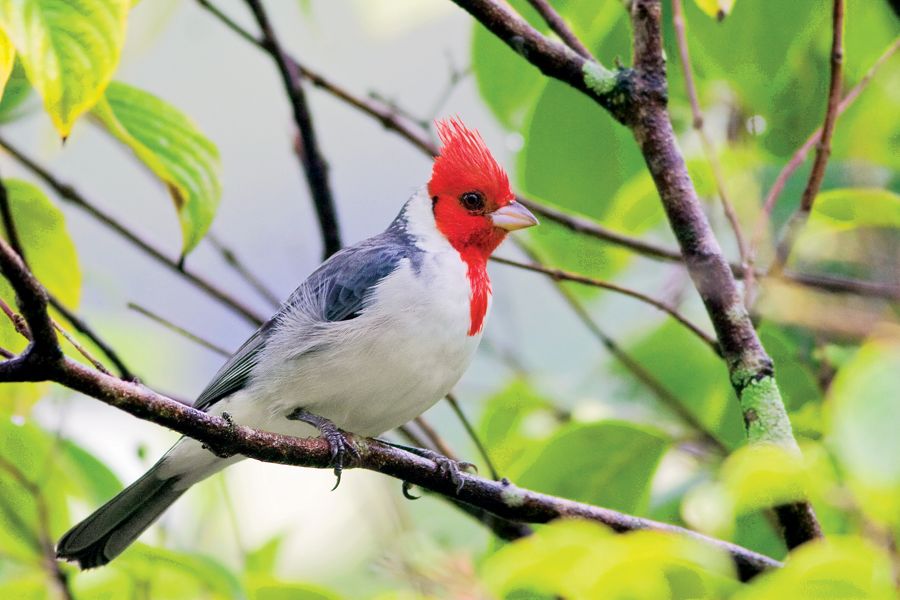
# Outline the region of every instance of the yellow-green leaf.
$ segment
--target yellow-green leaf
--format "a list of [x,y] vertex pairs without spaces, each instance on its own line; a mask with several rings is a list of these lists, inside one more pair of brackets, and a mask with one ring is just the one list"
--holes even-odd
[[849,229],[857,227],[879,227],[900,228],[900,195],[884,189],[866,188],[839,188],[819,194],[814,205],[812,219],[835,230]]
[[10,40],[3,30],[0,28],[0,99],[2,99],[6,84],[9,79],[12,72],[15,59],[15,49]]
[[[75,247],[67,231],[63,214],[50,201],[40,189],[30,183],[7,178],[4,182],[17,232],[27,261],[32,270],[47,289],[69,307],[77,307],[80,297],[81,275]],[[24,413],[42,394],[46,384],[21,383],[11,384],[0,385],[0,414]],[[25,348],[26,342],[14,329],[9,320],[4,317],[0,320],[0,346],[14,352],[19,352]],[[0,297],[15,310],[15,294],[5,279],[0,279]],[[5,229],[0,228],[3,237],[8,238]]]
[[11,40],[21,59],[29,80],[41,96],[48,114],[62,137],[68,137],[75,120],[94,105],[100,99],[118,64],[125,37],[126,19],[130,4],[129,0],[0,0],[0,25]]
[[711,17],[721,20],[725,18],[732,11],[735,0],[695,0],[695,4],[705,13]]
[[900,442],[896,433],[896,426],[900,419],[900,404],[897,400],[900,387],[900,337],[886,335],[867,342],[838,372],[830,389],[827,414],[830,425],[829,440],[847,474],[849,483],[864,511],[874,520],[900,527]]
[[799,600],[815,600],[826,598],[885,600],[896,598],[890,562],[884,551],[861,538],[848,536],[833,536],[806,543],[791,553],[783,568],[766,573],[755,579],[733,596],[733,600],[761,600],[775,598],[789,598]]
[[165,183],[173,198],[182,229],[184,255],[193,249],[206,233],[213,220],[221,195],[218,152],[216,146],[202,134],[193,122],[178,109],[147,92],[119,82],[111,82],[103,99],[94,108],[94,113],[111,134],[129,147],[144,164]]

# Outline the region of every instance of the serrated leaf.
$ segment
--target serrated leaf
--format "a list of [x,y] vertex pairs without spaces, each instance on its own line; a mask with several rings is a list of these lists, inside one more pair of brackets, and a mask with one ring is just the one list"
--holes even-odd
[[510,478],[524,487],[580,501],[603,506],[630,513],[639,513],[645,510],[653,475],[669,443],[666,436],[654,429],[622,421],[603,421],[597,423],[569,425],[556,433],[545,444],[533,444],[529,452],[510,469]]
[[208,231],[217,210],[221,194],[218,149],[196,126],[189,118],[176,108],[147,92],[119,82],[112,82],[103,99],[95,106],[94,113],[109,132],[132,150],[139,160],[163,181],[172,196],[181,226],[183,238],[183,254],[190,252]]
[[12,73],[15,60],[15,49],[10,40],[3,30],[0,28],[0,100],[2,100],[6,85]]
[[[4,184],[6,188],[11,211],[28,264],[36,276],[48,290],[68,306],[77,307],[80,298],[81,284],[81,273],[74,244],[67,230],[63,214],[46,196],[40,189],[32,184],[17,179],[5,179]],[[46,383],[7,383],[0,386],[0,416],[12,413],[24,414],[46,389]],[[17,353],[24,349],[27,343],[15,330],[9,320],[4,317],[0,321],[0,346]],[[0,279],[0,296],[7,304],[15,309],[16,305],[14,292],[5,279]],[[0,233],[8,240],[5,229],[0,225]]]
[[118,64],[125,37],[126,19],[130,4],[129,0],[0,0],[0,24],[17,50],[29,79],[44,101],[45,108],[62,138],[68,137],[75,120],[89,109],[100,99]]

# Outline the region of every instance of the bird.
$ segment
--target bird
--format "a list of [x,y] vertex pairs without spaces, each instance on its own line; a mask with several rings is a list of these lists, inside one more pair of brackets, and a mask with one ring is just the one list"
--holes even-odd
[[[329,443],[338,483],[345,456],[353,453],[341,431],[373,438],[410,421],[442,399],[464,374],[481,339],[490,308],[492,289],[485,263],[509,232],[537,225],[539,220],[512,194],[507,174],[491,153],[480,134],[455,117],[435,122],[441,146],[434,160],[429,181],[412,195],[386,230],[332,255],[301,283],[277,311],[223,365],[192,406],[241,425],[299,437],[323,436]],[[220,457],[197,441],[183,436],[148,472],[62,536],[57,546],[57,558],[77,563],[83,570],[105,565],[132,544],[188,488],[244,457]]]

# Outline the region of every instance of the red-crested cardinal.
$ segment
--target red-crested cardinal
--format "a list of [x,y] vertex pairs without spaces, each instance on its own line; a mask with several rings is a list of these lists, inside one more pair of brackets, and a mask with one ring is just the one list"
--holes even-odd
[[[427,186],[416,192],[385,231],[343,250],[329,258],[302,283],[269,321],[257,330],[221,368],[195,402],[194,407],[254,428],[302,437],[321,433],[330,443],[338,475],[348,447],[339,429],[363,436],[375,436],[407,423],[445,396],[466,370],[480,341],[491,301],[491,287],[485,262],[510,231],[537,225],[537,219],[513,197],[506,173],[493,158],[479,134],[455,119],[437,123],[442,146]],[[192,439],[183,437],[142,477],[64,535],[57,546],[57,555],[87,568],[105,565],[124,550],[191,486],[244,457],[220,458]]]

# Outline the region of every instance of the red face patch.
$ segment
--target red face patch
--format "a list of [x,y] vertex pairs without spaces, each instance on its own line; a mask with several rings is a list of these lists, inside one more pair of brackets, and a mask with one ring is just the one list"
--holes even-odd
[[475,335],[481,330],[491,291],[486,265],[488,257],[504,239],[506,231],[494,226],[489,214],[514,200],[506,173],[496,161],[477,132],[469,129],[458,118],[436,122],[442,145],[439,156],[435,158],[428,190],[434,204],[435,223],[466,263],[471,292],[470,299],[471,319],[468,334]]

